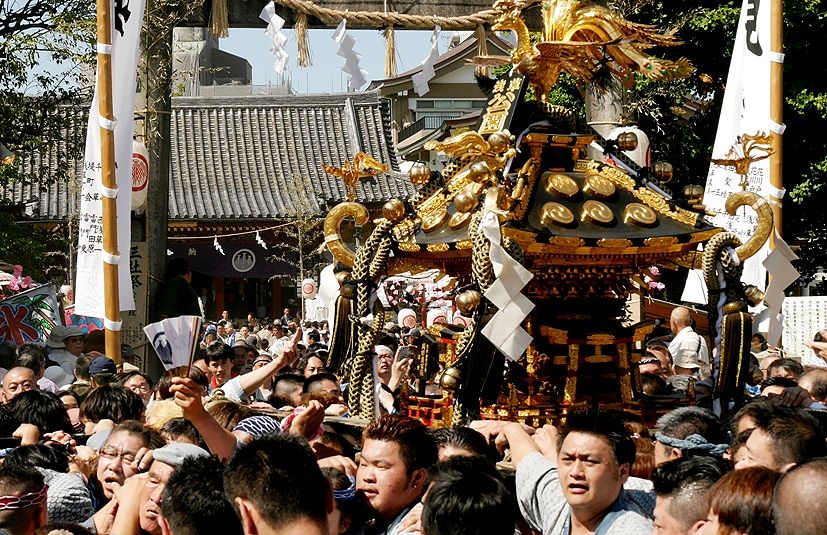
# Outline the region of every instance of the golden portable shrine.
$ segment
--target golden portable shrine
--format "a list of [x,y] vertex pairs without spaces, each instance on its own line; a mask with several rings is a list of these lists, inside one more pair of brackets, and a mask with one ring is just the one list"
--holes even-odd
[[[712,395],[725,401],[738,398],[746,378],[752,319],[746,304],[762,300],[760,292],[739,282],[743,260],[756,253],[772,232],[772,212],[764,199],[748,191],[735,192],[726,203],[730,213],[745,205],[758,212],[759,226],[748,243],[707,223],[699,187],[687,187],[682,199],[669,197],[655,182],[670,178],[671,166],[661,163],[644,170],[587,159],[589,148],[599,141],[591,133],[575,133],[575,118],[570,110],[546,103],[546,95],[562,70],[590,83],[608,75],[627,79],[635,72],[654,79],[684,77],[693,70],[687,60],[667,61],[647,54],[649,47],[677,44],[673,36],[661,35],[652,27],[628,22],[609,10],[584,0],[550,0],[541,5],[542,39],[532,46],[523,16],[529,5],[503,0],[493,5],[500,14],[492,28],[517,30],[518,43],[510,58],[479,57],[476,63],[487,66],[510,62],[512,69],[497,81],[477,128],[429,146],[450,159],[440,173],[418,164],[409,173],[419,191],[408,201],[397,199],[386,203],[373,231],[354,254],[340,237],[340,225],[348,217],[363,225],[368,219],[367,209],[355,202],[340,203],[325,220],[326,240],[339,266],[337,277],[341,285],[331,350],[350,383],[348,403],[354,415],[373,419],[375,386],[371,355],[386,315],[381,303],[371,297],[385,276],[436,268],[458,279],[454,305],[472,320],[457,336],[440,383],[452,398],[454,426],[477,417],[509,417],[537,424],[585,407],[643,410],[659,402],[643,395],[634,363],[640,358],[640,345],[653,328],[651,321],[625,326],[626,302],[643,270],[654,264],[703,268],[709,292],[711,332],[720,361]],[[624,134],[600,147],[618,163],[617,151],[634,149],[636,136]],[[504,377],[505,358],[525,360],[526,377]],[[351,179],[374,174],[377,166],[363,163],[349,167]],[[444,401],[431,403],[439,411]]]

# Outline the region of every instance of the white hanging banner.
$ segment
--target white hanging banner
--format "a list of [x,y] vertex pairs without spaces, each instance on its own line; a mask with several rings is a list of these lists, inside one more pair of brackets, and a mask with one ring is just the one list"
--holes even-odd
[[287,41],[285,34],[281,31],[286,21],[275,13],[275,2],[268,2],[262,10],[259,18],[268,23],[265,33],[271,39],[272,43],[270,50],[275,59],[274,68],[275,72],[282,75],[287,65],[289,58],[288,54],[285,48]]
[[802,365],[811,366],[825,367],[825,362],[814,354],[813,350],[807,347],[806,343],[813,340],[814,335],[824,329],[827,324],[827,296],[813,296],[811,297],[787,297],[782,303],[783,347],[788,356],[800,357]]
[[[112,78],[112,93],[114,123],[98,115],[99,97],[97,84],[89,115],[84,161],[84,177],[82,186],[79,219],[75,314],[100,318],[104,318],[103,267],[102,196],[116,194],[118,251],[123,260],[118,263],[119,283],[119,302],[121,310],[133,310],[135,306],[128,259],[130,243],[133,142],[133,120],[136,96],[136,81],[140,36],[146,0],[114,0],[111,7],[113,31],[111,48]],[[100,127],[114,129],[117,190],[104,190],[101,181],[101,148]],[[106,51],[110,48],[98,46],[99,50]]]
[[[731,158],[728,154],[741,135],[769,134],[771,128],[770,111],[770,3],[753,0],[743,0],[722,106],[712,157],[716,159]],[[740,190],[741,176],[736,173],[734,168],[711,163],[704,194],[704,203],[707,208],[717,213],[711,220],[712,224],[734,233],[744,242],[753,235],[757,226],[757,214],[747,207],[740,208],[736,216],[729,216],[725,209],[725,201],[730,194]],[[748,177],[748,189],[766,198],[772,191],[769,174],[769,158],[752,163]],[[767,244],[757,254],[745,261],[742,282],[752,284],[763,290],[766,285],[766,270],[762,264],[768,253]],[[698,303],[706,302],[706,296],[694,295],[684,295],[683,299]]]
[[421,64],[422,70],[412,76],[413,87],[418,96],[422,96],[430,91],[428,83],[435,75],[434,66],[439,57],[439,37],[441,29],[439,26],[436,26],[432,35],[431,40],[432,44],[428,55]]
[[336,54],[345,59],[345,62],[341,70],[349,76],[348,83],[348,89],[352,91],[357,91],[367,83],[366,75],[368,71],[361,69],[360,65],[361,55],[354,50],[356,39],[347,32],[346,19],[343,19],[338,26],[332,35],[332,39],[340,44]]

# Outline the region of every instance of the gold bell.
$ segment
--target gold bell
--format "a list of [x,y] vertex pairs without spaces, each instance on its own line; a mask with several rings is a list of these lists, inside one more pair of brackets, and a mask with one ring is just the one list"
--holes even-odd
[[672,180],[673,176],[673,166],[669,162],[661,161],[657,161],[652,166],[652,170],[655,177],[658,181],[666,183]]
[[421,186],[426,184],[430,181],[432,174],[431,170],[423,163],[416,163],[410,168],[409,174],[411,181],[414,185]]
[[765,296],[764,292],[757,287],[753,285],[748,285],[744,288],[744,292],[747,300],[752,306],[756,306],[763,301]]
[[457,211],[463,213],[468,213],[474,210],[478,203],[477,197],[469,191],[463,190],[456,194],[453,200],[453,204]]
[[638,136],[633,132],[624,132],[619,134],[616,140],[619,148],[623,151],[632,151],[636,149],[638,145]]
[[351,277],[351,272],[346,270],[336,272],[335,276],[340,286],[340,295],[345,298],[351,299],[355,296],[354,291],[352,286],[347,284]]
[[461,383],[463,374],[459,368],[453,366],[446,369],[440,379],[440,386],[445,390],[451,392],[455,391]]
[[404,202],[399,199],[391,199],[384,204],[382,208],[382,213],[383,217],[392,223],[396,223],[402,220],[406,214],[406,208]]
[[457,308],[463,315],[468,316],[474,312],[481,302],[481,293],[475,290],[467,290],[456,295],[455,302]]

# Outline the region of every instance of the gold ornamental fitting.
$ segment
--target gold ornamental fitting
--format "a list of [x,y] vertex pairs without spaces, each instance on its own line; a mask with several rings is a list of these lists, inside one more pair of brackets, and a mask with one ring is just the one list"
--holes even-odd
[[628,225],[634,225],[644,227],[649,227],[654,226],[657,222],[657,217],[656,212],[647,206],[640,203],[630,203],[623,209],[623,222]]
[[559,226],[570,226],[574,221],[574,215],[568,207],[556,202],[547,202],[542,208],[541,223],[545,226],[552,224]]
[[422,230],[426,233],[432,232],[445,223],[448,218],[448,211],[444,208],[440,208],[431,214],[422,216]]
[[470,213],[457,212],[452,215],[449,220],[448,224],[451,229],[456,230],[466,225],[470,221],[471,215]]
[[599,201],[589,200],[583,204],[581,211],[581,220],[586,221],[605,226],[607,226],[614,221],[614,215],[611,209],[605,204]]
[[615,194],[616,188],[612,181],[604,177],[596,175],[591,175],[586,178],[583,188],[583,191],[588,194],[600,199],[606,199],[611,197]]
[[558,173],[547,175],[546,180],[545,188],[548,193],[557,195],[563,198],[572,198],[579,192],[579,188],[576,182],[570,177],[564,174]]

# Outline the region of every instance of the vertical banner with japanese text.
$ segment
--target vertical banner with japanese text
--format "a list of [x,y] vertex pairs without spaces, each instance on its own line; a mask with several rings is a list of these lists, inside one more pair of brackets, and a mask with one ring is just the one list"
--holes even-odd
[[[128,259],[130,248],[130,218],[132,179],[131,172],[132,159],[134,110],[136,98],[136,81],[140,36],[146,0],[113,0],[111,13],[113,26],[111,50],[112,66],[112,92],[113,112],[116,123],[114,127],[117,192],[117,222],[118,250],[123,260],[119,263],[119,297],[121,310],[132,310],[135,306]],[[104,318],[104,311],[102,239],[101,156],[100,122],[98,105],[100,88],[97,84],[90,110],[84,160],[84,168],[79,215],[79,223],[75,313],[79,315]],[[106,46],[98,43],[99,50],[106,50]]]
[[[739,141],[741,135],[770,134],[770,2],[766,0],[743,0],[722,105],[712,156],[713,159],[732,159],[730,151]],[[736,234],[744,243],[754,234],[757,224],[757,214],[748,207],[740,208],[735,216],[727,215],[724,204],[729,195],[740,190],[741,177],[733,167],[711,163],[704,194],[704,205],[717,214],[710,220],[714,225]],[[745,261],[742,282],[752,284],[762,289],[766,288],[766,269],[762,263],[768,252],[767,244],[757,254]],[[769,158],[754,163],[749,167],[748,189],[766,198],[771,190],[769,175]],[[701,283],[702,275],[690,272],[682,300],[700,303],[706,303],[706,290]]]
[[122,342],[131,346],[139,357],[140,367],[144,370],[146,340],[143,329],[147,323],[148,256],[148,247],[146,242],[138,242],[132,244],[130,248],[129,261],[132,288],[135,296],[135,309],[122,315]]

